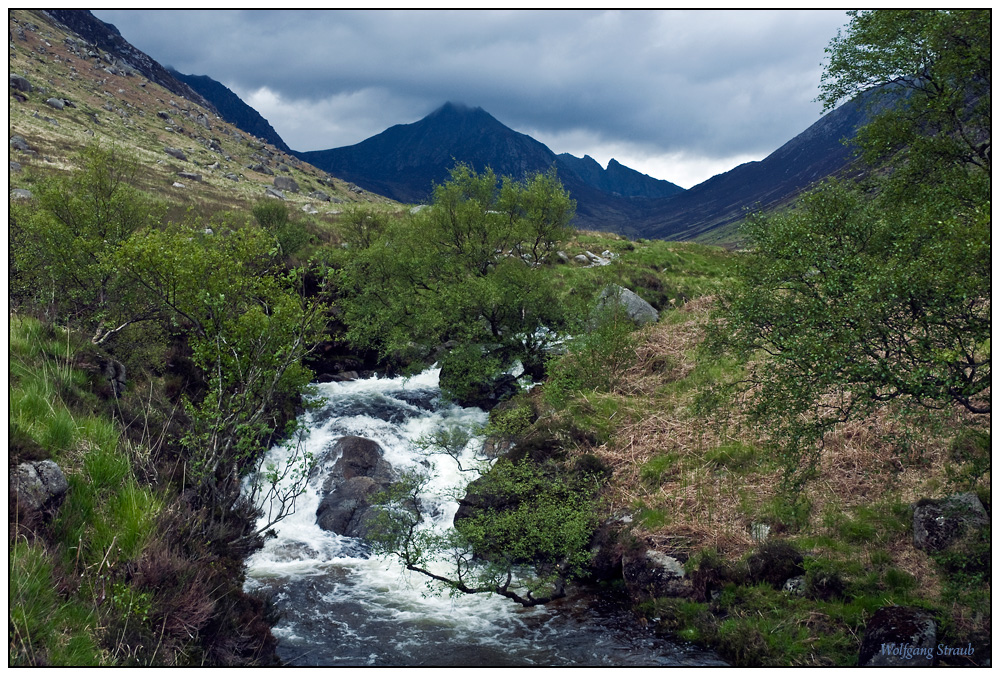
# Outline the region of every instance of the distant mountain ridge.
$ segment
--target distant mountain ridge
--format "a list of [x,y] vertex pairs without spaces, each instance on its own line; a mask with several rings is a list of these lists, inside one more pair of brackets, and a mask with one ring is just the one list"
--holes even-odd
[[852,149],[842,141],[853,137],[866,118],[864,102],[858,101],[846,103],[825,116],[763,160],[747,163],[686,190],[664,180],[655,179],[611,160],[605,170],[590,156],[557,155],[537,140],[508,128],[482,109],[449,102],[415,123],[396,125],[355,145],[326,150],[295,153],[299,158],[342,179],[401,202],[427,201],[434,184],[443,182],[456,162],[465,162],[480,171],[489,166],[499,175],[518,177],[555,168],[566,189],[577,202],[577,227],[619,232],[629,236],[671,239],[711,238],[713,232],[741,221],[749,207],[766,209],[787,202],[814,182],[846,169],[852,161]]
[[222,118],[244,131],[264,140],[287,153],[293,152],[264,117],[223,84],[206,75],[186,75],[168,67],[169,73],[192,88],[196,92],[212,103]]
[[600,184],[616,185],[619,190],[660,194],[681,188],[617,165],[582,177],[574,166],[587,160],[558,156],[542,143],[504,125],[482,108],[449,101],[417,122],[396,125],[355,145],[319,151],[294,152],[299,158],[337,177],[396,200],[411,203],[430,200],[433,185],[443,183],[457,162],[463,162],[480,171],[488,167],[499,175],[520,178],[535,172],[546,172],[553,168],[577,205],[576,224],[580,227],[605,230],[618,230],[638,214],[629,198],[606,191]]
[[609,162],[606,169],[602,168],[599,163],[588,155],[579,158],[567,153],[558,154],[558,159],[561,166],[573,171],[589,185],[614,195],[625,197],[638,197],[659,198],[670,197],[685,191],[681,187],[668,181],[653,178],[623,165],[613,158]]
[[[394,126],[353,146],[318,151],[288,152],[318,168],[376,194],[409,203],[429,201],[434,185],[443,182],[456,162],[466,162],[479,171],[489,166],[498,174],[516,177],[554,169],[577,205],[577,227],[612,231],[634,237],[716,240],[731,238],[732,229],[750,208],[769,209],[786,204],[817,180],[852,169],[853,151],[841,142],[854,136],[859,125],[867,121],[866,100],[848,102],[828,114],[761,161],[748,163],[716,176],[688,190],[645,175],[611,160],[605,170],[590,156],[557,155],[532,137],[506,127],[483,109],[449,102],[417,122]],[[103,51],[102,66],[111,76],[140,74],[180,97],[184,97],[281,150],[289,148],[268,122],[235,94],[209,76],[188,76],[169,70],[127,42],[113,25],[101,21],[86,10],[39,10]]]
[[870,94],[843,104],[791,139],[761,161],[749,162],[711,178],[674,197],[664,200],[652,200],[644,206],[642,215],[635,226],[645,237],[671,239],[704,239],[711,233],[718,237],[720,229],[732,226],[745,218],[747,209],[766,210],[788,202],[814,183],[828,177],[850,171],[854,165],[855,149],[849,141],[869,118]]

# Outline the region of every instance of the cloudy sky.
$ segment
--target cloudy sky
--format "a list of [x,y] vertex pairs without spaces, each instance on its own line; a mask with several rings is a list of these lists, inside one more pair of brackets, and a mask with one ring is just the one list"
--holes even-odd
[[612,157],[625,165],[687,188],[746,161],[762,159],[820,118],[821,106],[816,100],[826,45],[848,21],[844,12],[828,10],[485,11],[175,10],[94,10],[95,16],[118,27],[124,38],[160,62],[187,74],[208,75],[226,85],[264,116],[292,149],[304,151],[353,145],[393,125],[415,122],[448,100],[481,107],[509,127],[538,139],[556,153],[588,154],[605,166]]

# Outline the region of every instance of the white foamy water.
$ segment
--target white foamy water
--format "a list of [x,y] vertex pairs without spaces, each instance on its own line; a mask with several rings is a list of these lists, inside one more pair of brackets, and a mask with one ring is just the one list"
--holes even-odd
[[[295,513],[276,524],[277,535],[249,559],[247,589],[268,591],[283,616],[273,631],[279,642],[279,656],[291,665],[390,666],[446,665],[491,666],[542,665],[677,665],[692,662],[674,645],[658,639],[653,653],[635,643],[635,635],[623,639],[609,632],[585,605],[564,603],[526,609],[504,598],[485,594],[450,596],[419,573],[408,571],[394,559],[369,557],[363,542],[322,530],[317,524],[316,511],[321,502],[320,487],[337,459],[328,452],[340,437],[351,435],[378,441],[386,459],[396,471],[420,470],[430,477],[421,496],[422,510],[430,518],[426,527],[442,530],[450,527],[458,506],[456,497],[477,474],[460,471],[457,460],[444,454],[425,454],[413,442],[443,426],[485,425],[488,417],[482,410],[441,403],[438,390],[439,369],[431,369],[411,378],[379,378],[317,385],[321,408],[306,414],[305,450],[313,454],[320,468],[297,501]],[[482,439],[473,438],[458,458],[463,469],[481,462]],[[269,452],[268,461],[282,466],[293,451],[278,446]]]

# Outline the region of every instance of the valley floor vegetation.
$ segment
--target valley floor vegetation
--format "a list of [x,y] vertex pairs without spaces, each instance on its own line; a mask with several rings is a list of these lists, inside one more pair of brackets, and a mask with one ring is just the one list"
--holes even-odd
[[[644,619],[666,634],[712,647],[733,665],[853,665],[872,614],[888,604],[922,608],[936,618],[939,642],[975,645],[977,661],[991,649],[991,545],[989,524],[971,526],[953,546],[930,552],[913,546],[913,505],[965,492],[990,509],[990,347],[989,12],[855,12],[847,32],[832,43],[823,92],[829,106],[881,83],[894,98],[858,137],[866,175],[820,184],[786,212],[750,216],[740,252],[686,243],[626,239],[571,228],[574,204],[553,173],[510,179],[459,164],[424,209],[392,205],[353,206],[331,219],[292,214],[274,199],[239,210],[174,218],[159,199],[137,189],[138,162],[120,146],[88,145],[72,173],[34,178],[34,199],[10,203],[10,469],[55,460],[69,483],[63,503],[32,509],[11,492],[9,662],[18,665],[235,665],[275,663],[268,601],[243,593],[244,562],[293,505],[312,460],[300,453],[288,468],[262,466],[263,453],[274,443],[294,444],[319,345],[381,372],[408,372],[439,362],[444,396],[492,410],[485,434],[496,460],[473,481],[452,534],[431,538],[419,530],[418,476],[384,494],[373,546],[458,593],[498,593],[524,605],[547,602],[578,582],[630,593]],[[629,585],[624,564],[653,549],[684,565],[684,593],[661,596]],[[616,286],[633,291],[660,315],[641,327],[607,293]],[[263,518],[261,488],[285,471],[295,478],[279,512]],[[468,430],[427,442],[441,452],[468,439]],[[453,557],[452,573],[431,570],[427,558],[445,551]],[[970,664],[964,655],[938,663]]]

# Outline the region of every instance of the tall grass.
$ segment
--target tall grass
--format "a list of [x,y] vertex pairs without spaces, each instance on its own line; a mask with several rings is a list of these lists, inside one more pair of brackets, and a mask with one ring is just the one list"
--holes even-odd
[[108,585],[117,585],[118,598],[133,596],[126,579],[119,579],[125,563],[138,561],[154,533],[154,525],[163,507],[163,498],[137,480],[117,422],[76,409],[67,402],[86,400],[89,394],[79,390],[88,380],[87,374],[72,367],[74,350],[72,337],[30,318],[13,317],[10,326],[10,424],[19,448],[31,444],[34,449],[27,459],[52,458],[60,465],[71,486],[51,525],[45,548],[40,538],[16,536],[9,553],[9,663],[19,665],[80,666],[114,664],[120,655],[135,652],[115,644],[117,638],[105,628],[120,625],[122,614],[134,613],[132,606],[108,601]]
[[100,630],[98,618],[92,607],[71,598],[67,599],[58,593],[54,567],[49,556],[41,547],[29,544],[22,540],[14,544],[9,553],[9,666],[33,665],[38,666],[97,666],[103,663],[102,652],[98,644]]

